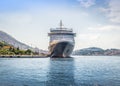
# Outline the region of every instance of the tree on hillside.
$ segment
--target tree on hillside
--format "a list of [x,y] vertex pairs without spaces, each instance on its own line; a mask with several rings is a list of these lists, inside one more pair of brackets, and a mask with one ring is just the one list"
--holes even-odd
[[25,51],[25,54],[30,55],[31,55],[32,51],[29,49]]

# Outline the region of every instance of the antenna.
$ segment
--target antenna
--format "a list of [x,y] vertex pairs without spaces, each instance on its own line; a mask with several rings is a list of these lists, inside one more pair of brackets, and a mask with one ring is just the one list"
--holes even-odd
[[62,20],[60,20],[60,29],[62,29],[63,25]]

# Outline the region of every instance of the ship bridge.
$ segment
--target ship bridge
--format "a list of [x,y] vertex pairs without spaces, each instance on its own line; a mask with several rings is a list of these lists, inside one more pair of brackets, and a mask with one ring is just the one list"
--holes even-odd
[[60,27],[58,28],[52,28],[50,29],[50,33],[48,33],[48,36],[54,35],[58,35],[56,34],[60,35],[62,34],[65,35],[70,35],[77,36],[75,35],[77,34],[73,33],[73,29],[72,28],[70,29],[63,27],[62,21],[60,21]]
[[72,28],[70,29],[63,27],[62,21],[60,21],[60,27],[58,28],[52,28],[50,29],[50,33],[48,33],[48,36],[50,36],[50,42],[55,41],[59,40],[58,41],[60,40],[61,42],[63,39],[63,41],[67,40],[68,41],[74,42],[74,38],[76,35],[76,33],[73,33],[73,29]]

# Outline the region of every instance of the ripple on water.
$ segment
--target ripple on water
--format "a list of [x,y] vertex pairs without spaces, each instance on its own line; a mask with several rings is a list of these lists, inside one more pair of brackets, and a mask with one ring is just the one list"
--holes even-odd
[[105,56],[107,57],[103,56],[78,56],[80,57],[66,58],[8,58],[10,59],[4,58],[0,58],[0,86],[119,86],[120,84],[120,67],[119,69],[120,63],[120,57],[111,56],[113,57]]

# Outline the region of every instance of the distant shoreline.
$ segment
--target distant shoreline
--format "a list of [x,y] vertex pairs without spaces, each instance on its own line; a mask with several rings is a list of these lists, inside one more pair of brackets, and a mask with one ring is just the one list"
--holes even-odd
[[43,56],[35,55],[13,55],[15,56],[9,55],[1,55],[0,58],[49,58],[47,56]]
[[[46,55],[0,55],[0,58],[48,58],[50,56]],[[79,56],[120,56],[120,55],[70,55],[72,56],[76,56],[74,57]]]

